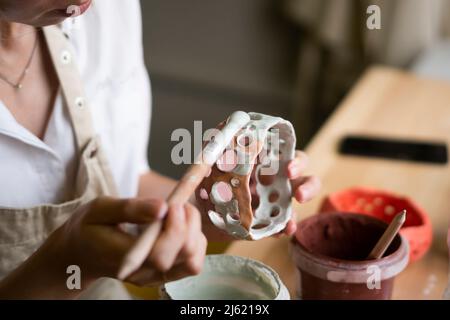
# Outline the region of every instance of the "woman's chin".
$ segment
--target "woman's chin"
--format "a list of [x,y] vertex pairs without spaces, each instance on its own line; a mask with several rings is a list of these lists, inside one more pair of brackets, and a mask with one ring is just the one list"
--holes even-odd
[[24,24],[36,27],[41,27],[59,24],[68,18],[73,18],[84,14],[91,6],[93,2],[92,0],[78,0],[78,5],[72,5],[66,8],[64,6],[57,8],[49,8],[38,12],[32,8],[28,8],[28,10],[18,10],[17,6],[12,6],[5,8],[1,7],[3,11],[1,19],[7,22],[11,22]]
[[50,19],[40,20],[29,24],[33,26],[39,28],[53,25],[57,25],[63,22],[66,18],[52,18]]
[[42,27],[59,24],[69,18],[65,13],[59,10],[55,10],[50,12],[49,12],[32,21],[28,22],[23,22],[30,25],[31,25],[35,27]]

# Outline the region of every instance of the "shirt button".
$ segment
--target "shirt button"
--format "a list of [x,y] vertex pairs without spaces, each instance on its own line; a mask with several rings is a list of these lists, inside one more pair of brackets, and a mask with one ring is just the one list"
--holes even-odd
[[62,50],[61,57],[61,62],[66,65],[70,63],[72,59],[71,53],[69,51],[65,50],[63,52]]
[[83,97],[77,97],[75,100],[75,105],[80,108],[83,108],[85,105],[85,101]]

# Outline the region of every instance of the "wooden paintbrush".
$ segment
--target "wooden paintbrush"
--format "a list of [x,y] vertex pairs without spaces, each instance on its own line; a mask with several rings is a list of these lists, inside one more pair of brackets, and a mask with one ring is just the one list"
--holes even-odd
[[377,243],[370,253],[367,258],[369,260],[376,259],[380,259],[388,248],[397,234],[404,223],[406,219],[406,210],[404,210],[397,214],[393,219]]
[[[248,114],[241,111],[237,111],[232,114],[225,125],[220,131],[220,134],[216,135],[214,140],[210,141],[203,149],[197,160],[190,166],[166,201],[169,205],[174,204],[184,204],[189,201],[190,197],[222,153],[229,144],[237,132],[249,122],[250,118]],[[151,250],[160,232],[163,225],[163,221],[158,221],[148,226],[139,237],[124,259],[118,273],[118,279],[123,280],[127,278],[140,267],[147,257]]]

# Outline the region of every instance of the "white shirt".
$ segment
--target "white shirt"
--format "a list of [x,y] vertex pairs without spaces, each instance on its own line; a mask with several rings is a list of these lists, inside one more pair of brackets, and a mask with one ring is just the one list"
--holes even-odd
[[[140,4],[138,0],[96,0],[88,11],[73,25],[73,21],[65,21],[62,26],[75,48],[76,58],[84,85],[86,97],[91,110],[95,130],[99,134],[113,173],[121,197],[131,197],[136,195],[139,176],[149,170],[147,159],[147,146],[149,135],[151,100],[149,81],[143,57]],[[58,95],[43,141],[39,139],[17,122],[0,99],[0,207],[20,208],[52,203],[60,203],[71,199],[79,155],[75,143],[73,131],[62,94]]]

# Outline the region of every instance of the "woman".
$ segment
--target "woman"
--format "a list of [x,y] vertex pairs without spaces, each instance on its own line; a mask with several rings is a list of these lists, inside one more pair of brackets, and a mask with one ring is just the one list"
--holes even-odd
[[[7,298],[74,298],[80,291],[67,289],[67,266],[75,265],[81,268],[82,290],[101,277],[115,277],[124,254],[131,248],[134,238],[121,227],[126,224],[148,224],[165,217],[164,226],[145,263],[128,281],[140,285],[156,284],[198,273],[205,257],[206,241],[224,237],[204,218],[193,204],[167,206],[164,201],[176,182],[149,170],[146,158],[150,115],[150,96],[149,83],[143,61],[139,1],[96,0],[0,0],[0,227],[0,296]],[[300,154],[287,168],[296,199],[303,202],[314,196],[320,186],[316,178],[300,176],[306,165],[304,154]],[[68,17],[74,12],[84,14],[75,25]],[[284,232],[290,236],[296,229],[292,220]]]

